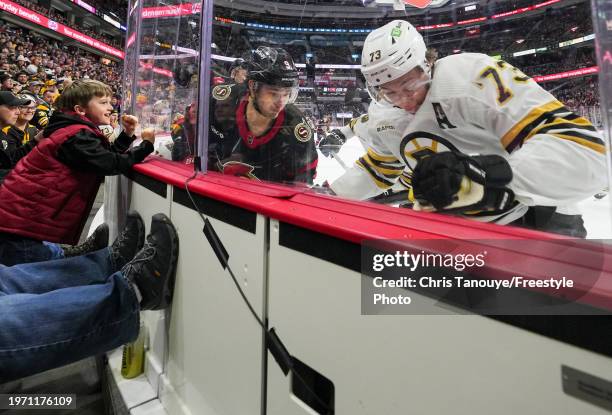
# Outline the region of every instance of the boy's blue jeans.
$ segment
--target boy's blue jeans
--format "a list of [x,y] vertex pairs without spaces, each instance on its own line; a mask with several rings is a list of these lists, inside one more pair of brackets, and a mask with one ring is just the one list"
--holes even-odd
[[108,247],[83,256],[18,265],[9,267],[0,265],[0,383],[57,367],[108,351],[131,341],[137,337],[139,328],[139,307],[137,298],[130,284],[120,271],[116,270],[110,258]]
[[6,233],[0,233],[0,264],[10,266],[18,264],[43,261],[62,258],[64,257],[64,252],[60,245],[53,243],[40,241]]

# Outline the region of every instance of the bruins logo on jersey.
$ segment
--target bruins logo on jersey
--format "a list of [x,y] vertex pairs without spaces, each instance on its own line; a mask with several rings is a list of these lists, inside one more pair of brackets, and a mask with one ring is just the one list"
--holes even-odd
[[427,132],[412,132],[403,138],[400,145],[400,153],[405,164],[413,171],[419,160],[434,153],[447,151],[460,152],[459,149],[447,140],[443,138]]
[[226,99],[230,96],[231,92],[231,86],[229,85],[218,85],[213,88],[212,93],[213,98],[217,100],[222,101]]
[[311,139],[313,134],[311,129],[306,123],[302,122],[300,122],[295,126],[294,130],[294,134],[297,139],[302,142],[307,142]]

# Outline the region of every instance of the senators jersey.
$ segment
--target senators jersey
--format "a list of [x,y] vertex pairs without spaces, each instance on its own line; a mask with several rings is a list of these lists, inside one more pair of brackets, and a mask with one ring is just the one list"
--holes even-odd
[[434,152],[447,151],[459,151],[466,154],[496,154],[506,158],[513,170],[513,179],[509,186],[514,192],[518,203],[509,211],[489,217],[484,213],[476,214],[476,219],[508,223],[523,215],[529,205],[556,206],[559,213],[577,213],[574,204],[600,191],[606,186],[605,146],[600,134],[588,120],[573,113],[552,95],[511,65],[482,54],[466,53],[449,56],[437,61],[433,69],[432,80],[425,100],[395,145],[394,154],[412,170],[420,158]]
[[403,132],[412,119],[413,115],[401,109],[388,104],[372,101],[368,109],[368,113],[353,119],[345,126],[340,129],[347,139],[354,136],[358,137],[366,153],[356,161],[354,166],[350,168],[330,185],[331,189],[339,196],[362,200],[378,195],[398,183],[404,188],[409,188],[411,183],[410,172],[405,170],[405,166],[395,153],[394,147],[401,140]]
[[209,168],[212,169],[228,161],[239,161],[253,167],[252,175],[259,179],[285,183],[300,182],[311,184],[315,175],[318,158],[313,139],[313,131],[299,109],[290,103],[280,113],[269,130],[263,136],[255,136],[249,129],[246,118],[248,99],[247,89],[245,85],[226,84],[213,87],[210,114],[209,153]]

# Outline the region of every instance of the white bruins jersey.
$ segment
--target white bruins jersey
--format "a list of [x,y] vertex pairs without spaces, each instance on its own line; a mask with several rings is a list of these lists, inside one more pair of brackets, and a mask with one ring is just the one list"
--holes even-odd
[[356,161],[354,166],[350,168],[330,185],[331,189],[339,196],[362,200],[375,196],[390,188],[398,181],[405,188],[410,188],[410,173],[404,171],[405,167],[393,150],[402,137],[403,132],[413,117],[410,113],[389,104],[372,102],[368,109],[368,113],[353,119],[344,127],[340,129],[347,139],[357,136],[367,153]]
[[552,95],[520,71],[504,61],[498,61],[484,54],[464,53],[440,59],[435,64],[432,80],[426,99],[396,144],[393,153],[412,170],[419,158],[431,153],[450,150],[470,154],[496,154],[507,158],[513,172],[513,179],[509,186],[514,191],[518,204],[510,211],[500,215],[475,214],[474,219],[493,220],[499,223],[508,223],[524,214],[528,205],[557,206],[562,213],[578,213],[572,208],[574,204],[606,188],[606,171],[605,146],[602,137],[588,120],[573,113]]

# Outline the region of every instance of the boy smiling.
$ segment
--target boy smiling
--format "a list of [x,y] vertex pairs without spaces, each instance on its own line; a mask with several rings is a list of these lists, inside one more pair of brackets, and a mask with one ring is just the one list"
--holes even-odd
[[111,145],[99,129],[99,125],[109,124],[113,108],[111,104],[112,90],[106,85],[96,80],[84,80],[75,82],[66,89],[57,102],[58,109],[51,118],[43,133],[43,140],[25,157],[19,161],[0,186],[0,214],[3,220],[0,224],[0,263],[16,263],[48,260],[55,258],[41,241],[47,241],[75,245],[78,241],[104,176],[129,173],[133,165],[140,162],[153,151],[155,138],[153,131],[143,130],[141,144],[130,149],[138,119],[132,116],[123,116],[123,131]]

